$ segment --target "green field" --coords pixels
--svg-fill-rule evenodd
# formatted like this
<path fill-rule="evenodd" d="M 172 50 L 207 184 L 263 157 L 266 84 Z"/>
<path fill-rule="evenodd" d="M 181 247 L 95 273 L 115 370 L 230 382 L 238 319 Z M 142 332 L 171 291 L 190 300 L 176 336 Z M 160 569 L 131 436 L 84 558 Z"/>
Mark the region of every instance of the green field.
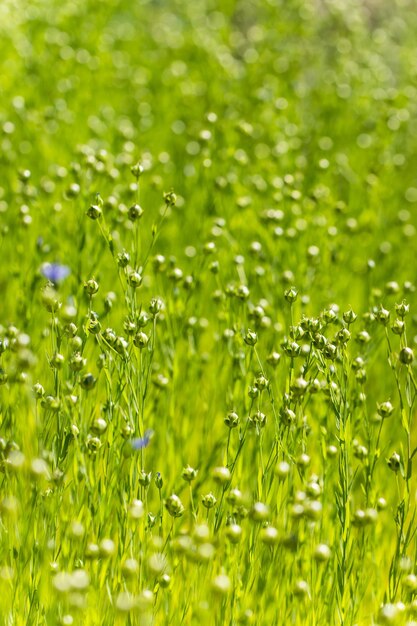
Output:
<path fill-rule="evenodd" d="M 0 0 L 0 625 L 11 626 L 206 626 L 354 626 L 417 625 L 417 358 L 417 1 L 410 0 Z"/>

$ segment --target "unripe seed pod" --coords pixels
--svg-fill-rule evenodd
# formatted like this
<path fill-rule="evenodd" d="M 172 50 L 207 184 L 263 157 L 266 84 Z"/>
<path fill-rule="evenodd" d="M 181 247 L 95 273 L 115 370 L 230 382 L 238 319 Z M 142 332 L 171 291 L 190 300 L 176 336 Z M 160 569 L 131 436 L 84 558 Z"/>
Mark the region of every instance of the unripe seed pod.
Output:
<path fill-rule="evenodd" d="M 213 479 L 217 482 L 221 484 L 224 484 L 230 481 L 231 477 L 231 475 L 230 470 L 226 467 L 215 467 L 212 472 Z"/>
<path fill-rule="evenodd" d="M 284 480 L 288 475 L 290 471 L 290 465 L 286 461 L 282 461 L 277 464 L 277 465 L 275 469 L 275 474 L 277 475 L 280 480 Z"/>
<path fill-rule="evenodd" d="M 257 343 L 258 339 L 257 333 L 248 329 L 244 338 L 244 342 L 248 345 L 253 346 Z"/>
<path fill-rule="evenodd" d="M 227 594 L 231 589 L 231 582 L 229 577 L 223 574 L 218 576 L 213 580 L 212 584 L 212 588 L 214 592 L 218 594 L 223 595 Z"/>
<path fill-rule="evenodd" d="M 408 304 L 404 301 L 402 303 L 394 305 L 397 313 L 399 317 L 403 319 L 409 312 L 410 308 Z"/>
<path fill-rule="evenodd" d="M 199 471 L 195 469 L 188 465 L 188 466 L 183 469 L 182 472 L 182 477 L 186 482 L 190 482 L 191 483 L 197 476 L 198 472 Z"/>
<path fill-rule="evenodd" d="M 274 367 L 277 366 L 281 358 L 281 355 L 277 352 L 274 351 L 270 353 L 266 360 L 270 365 Z"/>
<path fill-rule="evenodd" d="M 268 520 L 270 514 L 269 507 L 265 504 L 261 502 L 255 502 L 251 512 L 251 516 L 254 521 L 261 522 Z"/>
<path fill-rule="evenodd" d="M 80 382 L 82 388 L 88 391 L 89 390 L 93 389 L 96 383 L 96 379 L 92 373 L 86 373 L 82 378 Z"/>
<path fill-rule="evenodd" d="M 139 348 L 142 349 L 147 345 L 149 341 L 149 337 L 143 332 L 139 332 L 135 337 L 133 341 L 134 345 Z"/>
<path fill-rule="evenodd" d="M 239 422 L 239 417 L 237 413 L 233 411 L 230 411 L 226 416 L 224 419 L 224 423 L 231 429 L 237 427 Z"/>
<path fill-rule="evenodd" d="M 123 268 L 127 267 L 130 261 L 130 256 L 128 252 L 124 251 L 117 255 L 117 262 L 119 267 Z"/>
<path fill-rule="evenodd" d="M 95 434 L 100 435 L 104 433 L 107 429 L 108 425 L 105 419 L 101 418 L 96 418 L 98 419 L 95 419 L 91 427 L 92 432 Z"/>
<path fill-rule="evenodd" d="M 139 484 L 143 487 L 148 488 L 151 482 L 152 474 L 151 472 L 147 473 L 142 469 L 139 473 L 138 480 Z"/>
<path fill-rule="evenodd" d="M 387 462 L 389 467 L 393 472 L 397 473 L 399 470 L 401 466 L 401 459 L 400 455 L 396 452 L 394 452 L 388 460 Z"/>
<path fill-rule="evenodd" d="M 405 348 L 402 348 L 399 354 L 399 358 L 401 363 L 407 365 L 408 365 L 412 363 L 414 359 L 414 354 L 412 349 L 408 347 L 403 347 Z"/>
<path fill-rule="evenodd" d="M 94 295 L 98 292 L 99 286 L 96 280 L 92 279 L 90 279 L 84 283 L 84 288 L 86 292 L 89 296 L 93 296 Z"/>
<path fill-rule="evenodd" d="M 87 360 L 83 358 L 80 352 L 75 352 L 70 358 L 69 362 L 69 366 L 71 370 L 76 372 L 80 371 L 86 366 Z"/>
<path fill-rule="evenodd" d="M 263 428 L 265 426 L 266 422 L 266 418 L 265 414 L 260 411 L 257 411 L 256 413 L 249 417 L 249 422 L 253 424 L 255 426 L 259 428 Z"/>
<path fill-rule="evenodd" d="M 377 405 L 378 414 L 383 418 L 385 418 L 389 417 L 392 413 L 394 409 L 391 403 L 392 402 L 387 401 Z"/>
<path fill-rule="evenodd" d="M 56 369 L 61 369 L 61 368 L 65 361 L 65 357 L 60 353 L 56 353 L 52 356 L 51 361 L 51 365 Z"/>
<path fill-rule="evenodd" d="M 314 553 L 314 557 L 317 562 L 323 562 L 328 561 L 331 555 L 331 551 L 328 545 L 324 544 L 319 544 L 315 549 Z"/>
<path fill-rule="evenodd" d="M 42 398 L 40 397 L 44 396 L 44 390 L 43 386 L 39 383 L 35 383 L 34 387 L 33 385 L 33 390 L 37 398 Z"/>
<path fill-rule="evenodd" d="M 338 451 L 336 446 L 331 444 L 327 446 L 326 451 L 328 457 L 333 458 L 336 456 L 337 456 Z"/>
<path fill-rule="evenodd" d="M 291 303 L 295 302 L 298 296 L 298 294 L 297 290 L 293 287 L 284 292 L 284 296 L 286 300 L 290 303 Z"/>
<path fill-rule="evenodd" d="M 129 220 L 133 222 L 141 218 L 144 212 L 142 208 L 139 204 L 136 203 L 130 207 L 128 211 L 128 214 Z"/>
<path fill-rule="evenodd" d="M 343 319 L 345 323 L 349 325 L 353 323 L 357 318 L 357 316 L 352 309 L 348 309 L 350 310 L 344 312 L 343 315 Z"/>
<path fill-rule="evenodd" d="M 294 595 L 301 597 L 305 596 L 309 596 L 310 592 L 310 590 L 309 586 L 307 582 L 303 580 L 301 580 L 296 582 L 294 589 Z"/>
<path fill-rule="evenodd" d="M 270 526 L 261 529 L 260 535 L 260 539 L 264 544 L 268 545 L 273 546 L 277 544 L 279 539 L 279 534 L 277 528 Z"/>
<path fill-rule="evenodd" d="M 152 316 L 154 316 L 154 317 L 160 313 L 163 308 L 164 305 L 162 300 L 161 299 L 156 297 L 157 298 L 152 298 L 149 305 L 149 310 Z"/>
<path fill-rule="evenodd" d="M 209 492 L 211 493 L 202 496 L 202 502 L 203 506 L 209 509 L 213 508 L 216 504 L 217 500 L 213 493 Z"/>
<path fill-rule="evenodd" d="M 289 426 L 293 423 L 295 422 L 296 418 L 294 411 L 292 411 L 289 407 L 285 406 L 280 409 L 280 410 L 279 414 L 282 421 L 285 425 Z"/>
<path fill-rule="evenodd" d="M 97 205 L 91 205 L 88 209 L 86 213 L 89 218 L 93 220 L 97 220 L 98 219 L 102 216 L 102 212 L 101 208 Z"/>
<path fill-rule="evenodd" d="M 414 592 L 417 591 L 417 576 L 413 574 L 410 574 L 405 577 L 403 581 L 403 585 L 406 590 L 410 592 Z"/>
<path fill-rule="evenodd" d="M 175 494 L 170 495 L 165 502 L 165 506 L 169 514 L 173 517 L 178 517 L 182 516 L 185 510 L 180 498 Z"/>
<path fill-rule="evenodd" d="M 405 322 L 402 320 L 398 319 L 397 318 L 391 326 L 391 329 L 393 333 L 397 335 L 401 335 L 404 333 L 405 327 Z"/>
<path fill-rule="evenodd" d="M 242 533 L 242 529 L 240 525 L 236 524 L 231 524 L 226 527 L 225 534 L 227 538 L 230 542 L 234 544 L 238 543 L 241 539 Z"/>
<path fill-rule="evenodd" d="M 124 562 L 122 566 L 122 570 L 123 574 L 127 577 L 133 577 L 137 575 L 139 571 L 139 565 L 136 559 L 130 558 Z"/>
<path fill-rule="evenodd" d="M 92 454 L 96 454 L 99 449 L 100 449 L 102 444 L 101 443 L 100 439 L 97 437 L 93 437 L 90 435 L 88 435 L 86 443 L 88 451 Z"/>
<path fill-rule="evenodd" d="M 128 275 L 127 280 L 129 285 L 134 288 L 138 288 L 142 283 L 142 277 L 139 272 L 135 271 L 132 270 Z"/>
<path fill-rule="evenodd" d="M 143 174 L 144 170 L 143 166 L 139 163 L 137 163 L 131 167 L 131 171 L 134 177 L 138 179 L 142 174 Z"/>
<path fill-rule="evenodd" d="M 159 578 L 158 581 L 161 588 L 166 588 L 169 586 L 171 579 L 169 575 L 165 573 L 166 574 L 162 574 Z"/>

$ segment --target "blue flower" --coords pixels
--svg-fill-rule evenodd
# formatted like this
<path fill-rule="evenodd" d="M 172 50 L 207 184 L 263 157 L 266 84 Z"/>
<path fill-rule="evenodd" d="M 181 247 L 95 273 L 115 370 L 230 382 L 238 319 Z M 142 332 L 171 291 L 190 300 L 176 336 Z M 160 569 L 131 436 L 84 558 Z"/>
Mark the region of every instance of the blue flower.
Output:
<path fill-rule="evenodd" d="M 56 263 L 43 263 L 41 267 L 41 274 L 53 283 L 58 283 L 65 279 L 71 272 L 70 267 Z"/>
<path fill-rule="evenodd" d="M 131 445 L 133 450 L 139 450 L 144 448 L 147 447 L 151 439 L 155 432 L 151 429 L 147 429 L 145 432 L 143 437 L 137 438 L 131 440 Z"/>

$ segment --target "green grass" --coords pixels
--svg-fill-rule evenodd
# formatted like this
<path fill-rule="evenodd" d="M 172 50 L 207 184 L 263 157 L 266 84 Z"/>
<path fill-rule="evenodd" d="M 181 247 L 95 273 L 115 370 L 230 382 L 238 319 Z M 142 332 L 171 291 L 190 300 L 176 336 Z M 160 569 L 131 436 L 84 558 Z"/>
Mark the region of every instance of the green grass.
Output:
<path fill-rule="evenodd" d="M 417 6 L 415 1 L 256 0 L 226 1 L 3 0 L 0 6 L 0 524 L 0 622 L 6 625 L 184 625 L 235 626 L 417 624 L 417 611 L 415 429 L 417 313 L 415 254 L 417 228 Z M 67 268 L 65 277 L 54 280 L 55 264 Z"/>

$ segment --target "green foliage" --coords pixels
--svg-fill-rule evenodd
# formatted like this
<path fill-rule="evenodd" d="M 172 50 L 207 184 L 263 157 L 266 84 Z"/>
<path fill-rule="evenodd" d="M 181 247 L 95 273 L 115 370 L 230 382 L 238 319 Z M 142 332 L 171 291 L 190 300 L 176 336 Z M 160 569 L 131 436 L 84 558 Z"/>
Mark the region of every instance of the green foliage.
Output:
<path fill-rule="evenodd" d="M 7 625 L 238 625 L 413 624 L 417 614 L 415 433 L 417 313 L 415 288 L 417 113 L 416 3 L 412 0 L 239 0 L 183 2 L 176 0 L 1 1 L 0 6 L 0 288 L 0 616 Z"/>

